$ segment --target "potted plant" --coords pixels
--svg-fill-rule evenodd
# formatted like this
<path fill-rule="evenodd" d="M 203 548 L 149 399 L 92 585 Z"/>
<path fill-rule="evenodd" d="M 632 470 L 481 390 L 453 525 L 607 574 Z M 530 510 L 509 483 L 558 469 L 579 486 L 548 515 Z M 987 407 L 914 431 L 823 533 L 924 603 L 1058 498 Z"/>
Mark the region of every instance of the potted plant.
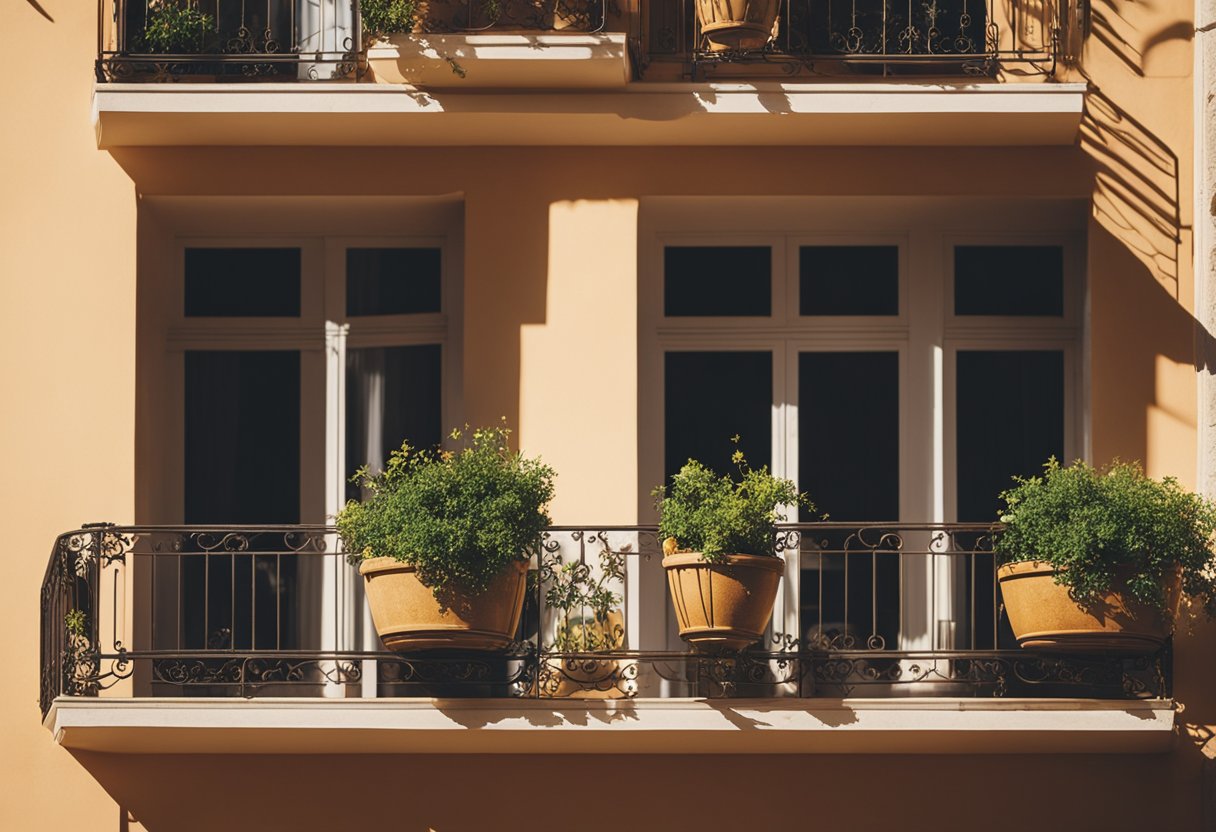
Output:
<path fill-rule="evenodd" d="M 1147 653 L 1159 649 L 1173 630 L 1181 593 L 1210 614 L 1216 611 L 1216 559 L 1211 546 L 1216 527 L 1216 504 L 1182 488 L 1174 478 L 1150 479 L 1138 464 L 1117 462 L 1099 470 L 1080 461 L 1063 468 L 1054 457 L 1045 464 L 1042 476 L 1015 479 L 1016 485 L 1001 495 L 1006 506 L 1000 518 L 1006 526 L 993 545 L 1001 565 L 998 574 L 1005 610 L 1021 647 L 1072 652 Z"/>
<path fill-rule="evenodd" d="M 807 496 L 798 492 L 792 481 L 771 476 L 766 466 L 756 470 L 749 467 L 741 450 L 735 450 L 732 460 L 738 467 L 739 479 L 718 475 L 696 460 L 689 460 L 673 478 L 670 489 L 655 489 L 670 594 L 678 619 L 681 637 L 698 649 L 740 650 L 760 639 L 771 615 L 785 563 L 776 553 L 776 525 L 782 518 L 781 507 L 802 505 L 814 510 Z"/>
<path fill-rule="evenodd" d="M 625 581 L 625 557 L 632 547 L 628 545 L 614 550 L 605 543 L 599 554 L 596 568 L 580 560 L 565 562 L 557 550 L 542 560 L 539 576 L 544 591 L 545 609 L 556 616 L 553 639 L 544 652 L 557 655 L 546 660 L 540 675 L 540 692 L 543 697 L 601 699 L 620 698 L 628 695 L 633 669 L 630 663 L 623 666 L 619 660 L 596 658 L 589 654 L 610 653 L 624 645 L 624 619 L 621 609 L 622 597 L 616 590 Z"/>
<path fill-rule="evenodd" d="M 401 653 L 437 648 L 489 651 L 506 648 L 514 638 L 523 608 L 528 565 L 550 520 L 545 510 L 554 493 L 552 469 L 507 448 L 510 431 L 501 426 L 451 434 L 454 441 L 469 436 L 463 447 L 453 451 L 419 451 L 406 444 L 392 453 L 382 473 L 359 472 L 356 477 L 366 490 L 365 500 L 348 502 L 337 517 L 339 535 L 362 576 L 376 629 L 387 648 Z"/>
<path fill-rule="evenodd" d="M 696 12 L 701 34 L 709 43 L 711 51 L 740 51 L 763 49 L 774 37 L 781 0 L 696 0 Z"/>

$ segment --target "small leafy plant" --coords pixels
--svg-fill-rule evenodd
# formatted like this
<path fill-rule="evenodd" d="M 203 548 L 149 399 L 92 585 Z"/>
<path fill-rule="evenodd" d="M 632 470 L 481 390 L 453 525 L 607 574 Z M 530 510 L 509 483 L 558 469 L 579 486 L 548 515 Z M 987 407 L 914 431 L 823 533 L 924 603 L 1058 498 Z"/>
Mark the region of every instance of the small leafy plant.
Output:
<path fill-rule="evenodd" d="M 620 613 L 621 597 L 612 587 L 622 585 L 625 577 L 625 555 L 632 548 L 627 545 L 617 551 L 605 545 L 599 553 L 599 567 L 597 576 L 590 565 L 581 561 L 564 562 L 557 552 L 542 562 L 541 581 L 545 588 L 545 605 L 559 616 L 551 649 L 560 652 L 599 652 L 617 649 L 623 644 L 624 631 Z"/>
<path fill-rule="evenodd" d="M 728 554 L 776 555 L 776 524 L 785 519 L 779 510 L 784 506 L 804 506 L 813 512 L 815 508 L 806 494 L 799 493 L 792 481 L 770 475 L 767 466 L 752 470 L 741 450 L 736 449 L 731 460 L 738 467 L 739 477 L 737 481 L 729 475 L 719 476 L 699 462 L 690 459 L 672 479 L 670 490 L 661 486 L 653 492 L 660 515 L 660 537 L 665 539 L 665 551 L 699 552 L 704 560 L 711 563 L 724 561 Z M 739 437 L 735 436 L 731 440 L 738 446 Z"/>
<path fill-rule="evenodd" d="M 138 49 L 154 54 L 199 54 L 205 51 L 209 36 L 214 27 L 214 20 L 210 15 L 203 12 L 190 0 L 160 0 L 148 8 L 144 30 L 139 38 Z"/>
<path fill-rule="evenodd" d="M 1112 589 L 1117 579 L 1135 600 L 1166 612 L 1163 579 L 1181 571 L 1184 593 L 1210 616 L 1216 613 L 1216 557 L 1212 547 L 1216 526 L 1216 504 L 1182 488 L 1172 476 L 1159 481 L 1146 476 L 1139 464 L 1117 461 L 1099 470 L 1079 461 L 1065 468 L 1053 457 L 1045 463 L 1042 476 L 1015 477 L 1016 486 L 1000 494 L 1006 506 L 999 516 L 1006 528 L 995 540 L 994 549 L 1002 563 L 1038 560 L 1056 567 L 1055 582 L 1067 586 L 1079 604 L 1095 603 Z"/>
<path fill-rule="evenodd" d="M 367 493 L 364 501 L 349 501 L 337 516 L 337 528 L 353 564 L 370 557 L 387 556 L 417 567 L 419 579 L 434 590 L 442 604 L 444 590 L 456 589 L 469 594 L 482 593 L 499 573 L 513 561 L 528 560 L 537 549 L 543 530 L 551 523 L 546 509 L 554 494 L 554 471 L 536 459 L 528 459 L 508 448 L 510 432 L 504 425 L 470 431 L 452 431 L 452 439 L 465 444 L 455 451 L 417 450 L 406 444 L 391 454 L 382 473 L 374 474 L 363 468 L 354 476 Z"/>
<path fill-rule="evenodd" d="M 361 0 L 360 9 L 364 33 L 369 39 L 396 34 L 409 33 L 414 30 L 420 9 L 419 0 Z"/>

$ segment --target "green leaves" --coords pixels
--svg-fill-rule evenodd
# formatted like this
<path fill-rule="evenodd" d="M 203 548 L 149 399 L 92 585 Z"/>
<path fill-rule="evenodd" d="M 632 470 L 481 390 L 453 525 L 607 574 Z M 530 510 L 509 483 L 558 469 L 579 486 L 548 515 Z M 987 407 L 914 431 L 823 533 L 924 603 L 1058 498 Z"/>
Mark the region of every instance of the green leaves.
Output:
<path fill-rule="evenodd" d="M 475 594 L 482 591 L 511 561 L 528 559 L 551 521 L 546 511 L 554 492 L 552 468 L 508 450 L 509 430 L 503 427 L 476 429 L 460 451 L 417 451 L 406 444 L 391 454 L 382 474 L 374 476 L 363 470 L 356 477 L 368 492 L 364 502 L 350 501 L 337 516 L 337 527 L 352 560 L 386 555 L 417 567 L 421 581 L 438 591 L 451 587 Z"/>
<path fill-rule="evenodd" d="M 1118 572 L 1134 599 L 1163 610 L 1162 578 L 1181 569 L 1184 591 L 1211 615 L 1216 613 L 1216 558 L 1211 546 L 1216 529 L 1216 504 L 1182 488 L 1173 477 L 1157 481 L 1146 476 L 1139 464 L 1116 462 L 1098 471 L 1082 461 L 1064 468 L 1053 457 L 1044 466 L 1043 476 L 1015 479 L 1016 485 L 1001 495 L 1007 507 L 999 514 L 1007 529 L 996 539 L 995 550 L 1003 562 L 1041 560 L 1059 568 L 1055 580 L 1070 587 L 1078 602 L 1094 602 L 1110 590 Z"/>
<path fill-rule="evenodd" d="M 807 496 L 798 492 L 792 481 L 773 477 L 765 466 L 756 471 L 749 467 L 741 451 L 736 450 L 731 459 L 739 466 L 740 478 L 737 482 L 729 476 L 718 476 L 698 461 L 689 460 L 673 478 L 670 491 L 660 486 L 653 492 L 660 512 L 660 536 L 676 538 L 679 550 L 700 552 L 707 562 L 720 562 L 726 554 L 775 555 L 776 523 L 784 519 L 778 512 L 779 507 L 802 505 L 813 511 L 814 507 Z"/>
<path fill-rule="evenodd" d="M 162 0 L 149 6 L 143 32 L 138 36 L 139 48 L 155 54 L 197 54 L 205 52 L 214 24 L 213 18 L 185 0 Z"/>

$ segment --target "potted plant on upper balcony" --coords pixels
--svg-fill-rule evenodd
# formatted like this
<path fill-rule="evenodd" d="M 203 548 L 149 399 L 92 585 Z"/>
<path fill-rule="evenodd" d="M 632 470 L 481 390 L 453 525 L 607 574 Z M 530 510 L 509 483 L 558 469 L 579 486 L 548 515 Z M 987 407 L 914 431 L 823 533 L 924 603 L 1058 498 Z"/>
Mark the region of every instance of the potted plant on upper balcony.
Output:
<path fill-rule="evenodd" d="M 719 476 L 699 462 L 690 459 L 672 479 L 670 490 L 662 487 L 655 489 L 669 590 L 678 619 L 681 638 L 701 650 L 741 650 L 761 638 L 771 616 L 785 561 L 777 554 L 777 523 L 783 519 L 780 511 L 783 506 L 815 508 L 806 495 L 799 493 L 792 481 L 771 476 L 766 466 L 756 470 L 749 467 L 741 450 L 736 450 L 731 460 L 738 466 L 739 478 Z"/>
<path fill-rule="evenodd" d="M 696 13 L 701 35 L 710 43 L 710 51 L 742 51 L 762 49 L 774 38 L 781 0 L 696 0 Z"/>
<path fill-rule="evenodd" d="M 545 510 L 553 494 L 553 469 L 508 448 L 509 430 L 502 426 L 452 433 L 453 440 L 468 437 L 463 447 L 454 451 L 419 451 L 406 444 L 392 453 L 382 473 L 373 475 L 363 469 L 356 476 L 368 493 L 363 502 L 349 501 L 336 518 L 339 534 L 364 580 L 376 630 L 387 648 L 401 653 L 438 648 L 489 651 L 506 648 L 514 638 L 523 608 L 528 565 L 550 520 Z"/>
<path fill-rule="evenodd" d="M 1054 457 L 1045 464 L 1042 476 L 1015 478 L 1016 486 L 1001 494 L 1006 506 L 1000 517 L 1005 526 L 993 545 L 1001 565 L 998 574 L 1004 605 L 1015 636 L 1023 647 L 1065 652 L 1138 654 L 1158 650 L 1173 631 L 1181 594 L 1210 615 L 1216 611 L 1216 561 L 1211 542 L 1216 529 L 1216 504 L 1182 488 L 1174 478 L 1150 479 L 1138 464 L 1117 462 L 1099 470 L 1080 461 L 1063 468 Z"/>

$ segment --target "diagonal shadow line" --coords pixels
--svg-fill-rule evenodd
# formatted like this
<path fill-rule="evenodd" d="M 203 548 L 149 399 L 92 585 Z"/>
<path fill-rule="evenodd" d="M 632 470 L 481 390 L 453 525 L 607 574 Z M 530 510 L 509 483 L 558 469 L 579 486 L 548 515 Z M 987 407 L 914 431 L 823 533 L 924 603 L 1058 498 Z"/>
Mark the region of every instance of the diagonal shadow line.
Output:
<path fill-rule="evenodd" d="M 35 0 L 27 0 L 27 3 L 31 6 L 50 22 L 55 22 L 53 17 Z"/>

